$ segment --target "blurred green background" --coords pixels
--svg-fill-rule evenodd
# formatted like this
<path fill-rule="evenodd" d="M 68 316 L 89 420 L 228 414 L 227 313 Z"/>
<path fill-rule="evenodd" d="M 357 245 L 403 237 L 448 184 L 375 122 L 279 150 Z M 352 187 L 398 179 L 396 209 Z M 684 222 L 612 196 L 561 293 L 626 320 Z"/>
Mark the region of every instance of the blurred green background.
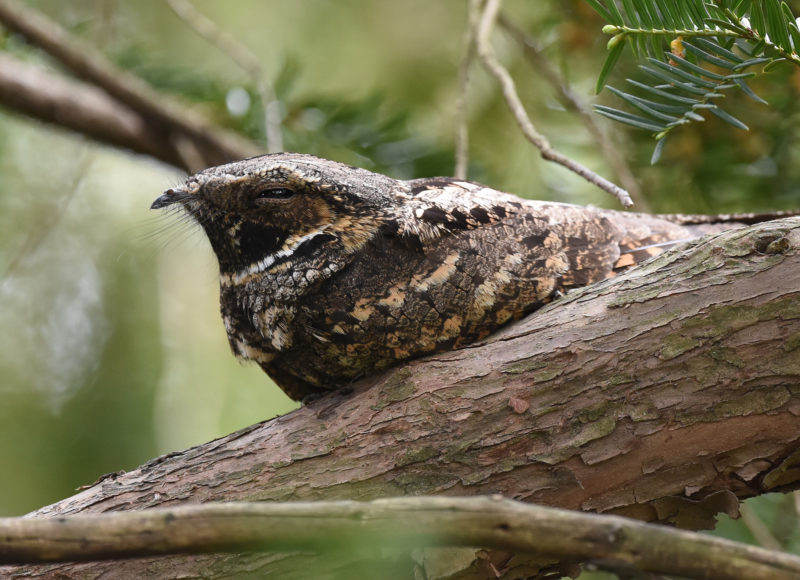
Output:
<path fill-rule="evenodd" d="M 153 456 L 197 444 L 282 413 L 294 406 L 257 367 L 240 365 L 231 357 L 218 312 L 217 266 L 200 229 L 184 226 L 147 209 L 159 192 L 183 180 L 181 172 L 143 157 L 109 147 L 0 109 L 0 515 L 18 515 L 64 497 L 107 472 L 133 468 Z M 194 5 L 258 56 L 282 106 L 285 149 L 312 153 L 404 178 L 452 174 L 456 108 L 467 1 L 269 0 L 195 1 Z M 742 132 L 713 118 L 675 132 L 657 166 L 650 166 L 651 136 L 600 120 L 609 130 L 615 147 L 629 163 L 652 211 L 712 213 L 800 207 L 800 148 L 798 144 L 800 73 L 786 65 L 750 84 L 771 106 L 767 108 L 737 94 L 726 99 L 727 110 L 745 120 L 753 130 Z M 182 97 L 216 121 L 263 143 L 262 115 L 251 79 L 158 0 L 41 0 L 28 2 L 161 90 Z M 542 162 L 514 124 L 492 79 L 475 67 L 469 96 L 470 178 L 528 197 L 615 207 L 615 200 L 560 168 Z M 594 97 L 593 89 L 606 49 L 600 21 L 584 1 L 507 1 L 507 14 L 546 48 L 546 55 L 586 100 L 620 106 L 607 93 Z M 515 42 L 498 30 L 494 46 L 515 77 L 521 95 L 534 120 L 556 148 L 606 176 L 613 177 L 585 126 L 559 103 L 552 87 L 537 74 Z M 781 513 L 792 513 L 792 526 L 781 520 L 780 542 L 797 550 L 797 521 L 794 496 L 774 496 L 753 507 L 771 526 Z M 16 57 L 54 67 L 49 59 L 18 36 L 1 31 L 0 48 Z M 623 87 L 623 77 L 637 74 L 629 54 L 612 76 L 612 84 Z M 752 530 L 726 521 L 720 529 L 735 537 L 752 537 Z M 244 108 L 233 104 L 245 96 Z"/>

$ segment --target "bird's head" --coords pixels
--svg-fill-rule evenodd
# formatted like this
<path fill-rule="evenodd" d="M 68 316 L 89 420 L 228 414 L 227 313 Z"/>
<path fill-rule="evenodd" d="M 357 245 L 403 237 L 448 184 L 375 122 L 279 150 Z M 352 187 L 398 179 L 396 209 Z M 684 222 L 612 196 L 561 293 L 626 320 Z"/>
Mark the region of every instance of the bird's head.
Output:
<path fill-rule="evenodd" d="M 207 169 L 189 177 L 182 186 L 169 189 L 152 203 L 151 210 L 179 204 L 205 231 L 218 258 L 221 272 L 228 275 L 255 269 L 261 271 L 296 261 L 335 246 L 338 252 L 353 253 L 376 234 L 387 218 L 395 196 L 404 189 L 401 183 L 388 177 L 350 166 L 308 155 L 282 153 L 265 155 Z"/>

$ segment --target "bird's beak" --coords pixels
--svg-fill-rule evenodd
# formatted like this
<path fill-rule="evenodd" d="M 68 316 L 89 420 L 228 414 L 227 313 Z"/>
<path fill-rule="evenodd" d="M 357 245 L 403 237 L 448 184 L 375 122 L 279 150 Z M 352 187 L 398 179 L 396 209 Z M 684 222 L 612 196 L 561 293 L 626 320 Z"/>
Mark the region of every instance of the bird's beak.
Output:
<path fill-rule="evenodd" d="M 154 201 L 150 207 L 151 210 L 156 209 L 160 209 L 168 206 L 181 200 L 182 196 L 185 192 L 183 190 L 170 188 L 166 190 L 163 194 Z"/>

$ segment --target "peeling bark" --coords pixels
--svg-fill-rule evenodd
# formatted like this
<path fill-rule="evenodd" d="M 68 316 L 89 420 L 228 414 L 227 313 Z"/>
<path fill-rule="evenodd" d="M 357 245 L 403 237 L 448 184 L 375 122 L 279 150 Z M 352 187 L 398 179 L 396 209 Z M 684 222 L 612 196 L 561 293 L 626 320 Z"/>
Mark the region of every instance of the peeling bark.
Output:
<path fill-rule="evenodd" d="M 692 528 L 710 527 L 717 512 L 737 513 L 739 498 L 800 487 L 800 218 L 789 218 L 716 235 L 675 249 L 616 278 L 573 293 L 477 345 L 413 362 L 359 383 L 349 396 L 332 395 L 294 412 L 197 447 L 158 458 L 129 473 L 109 476 L 86 490 L 31 515 L 43 517 L 214 501 L 259 500 L 370 499 L 389 496 L 429 494 L 463 496 L 494 493 L 545 505 L 625 515 Z M 343 553 L 328 557 L 294 554 L 180 556 L 95 563 L 0 568 L 0 575 L 11 577 L 154 577 L 244 573 L 289 578 L 306 577 L 310 565 L 319 566 L 311 576 L 351 576 L 360 568 Z M 535 573 L 536 565 L 509 553 L 467 550 L 397 556 L 394 563 L 411 576 L 413 566 L 424 568 L 429 577 L 484 577 L 493 569 L 512 577 Z"/>

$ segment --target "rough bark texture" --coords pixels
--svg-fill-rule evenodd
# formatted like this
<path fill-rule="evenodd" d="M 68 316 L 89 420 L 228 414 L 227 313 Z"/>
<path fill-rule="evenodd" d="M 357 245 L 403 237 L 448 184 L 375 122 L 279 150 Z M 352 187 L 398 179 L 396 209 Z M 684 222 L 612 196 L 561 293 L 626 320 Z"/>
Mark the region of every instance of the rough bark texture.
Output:
<path fill-rule="evenodd" d="M 691 528 L 709 527 L 718 511 L 737 512 L 737 498 L 800 487 L 800 218 L 789 218 L 721 234 L 674 250 L 617 278 L 571 294 L 478 345 L 414 362 L 357 384 L 351 396 L 324 398 L 311 406 L 192 449 L 158 458 L 131 472 L 107 478 L 72 497 L 34 513 L 38 516 L 123 510 L 209 501 L 258 500 L 368 499 L 400 495 L 470 495 L 494 493 L 546 505 L 619 514 Z M 218 555 L 67 565 L 0 568 L 0 576 L 20 577 L 65 574 L 69 577 L 148 577 L 270 573 L 282 578 L 305 577 L 313 562 L 312 577 L 359 575 L 345 553 L 322 560 L 303 554 L 267 554 L 244 556 Z M 523 557 L 473 550 L 398 557 L 393 563 L 410 575 L 414 566 L 422 566 L 430 577 L 482 577 L 496 570 L 515 577 L 533 572 Z"/>

